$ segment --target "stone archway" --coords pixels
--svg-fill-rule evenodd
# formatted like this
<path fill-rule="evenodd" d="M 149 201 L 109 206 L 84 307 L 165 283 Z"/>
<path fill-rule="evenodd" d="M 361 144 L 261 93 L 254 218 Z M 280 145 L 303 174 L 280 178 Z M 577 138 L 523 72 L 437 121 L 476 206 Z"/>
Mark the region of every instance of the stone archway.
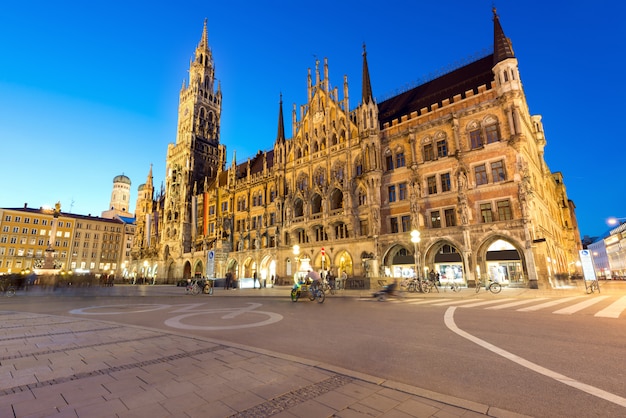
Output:
<path fill-rule="evenodd" d="M 186 280 L 190 279 L 191 277 L 191 264 L 189 261 L 185 261 L 183 269 L 183 279 Z"/>
<path fill-rule="evenodd" d="M 170 260 L 167 266 L 166 275 L 167 283 L 170 283 L 170 280 L 174 282 L 175 282 L 177 278 L 176 275 L 176 267 L 175 263 L 171 260 Z"/>
<path fill-rule="evenodd" d="M 345 250 L 341 250 L 335 257 L 334 265 L 337 271 L 337 277 L 340 277 L 344 271 L 348 277 L 353 277 L 354 275 L 353 260 L 351 255 Z"/>
<path fill-rule="evenodd" d="M 527 263 L 521 246 L 512 238 L 500 234 L 496 234 L 485 239 L 481 244 L 476 252 L 477 272 L 482 280 L 495 280 L 513 286 L 519 286 L 526 287 L 528 284 Z"/>
<path fill-rule="evenodd" d="M 203 266 L 203 262 L 201 260 L 197 260 L 193 269 L 193 276 L 196 277 L 204 277 L 206 272 Z"/>
<path fill-rule="evenodd" d="M 463 258 L 463 254 L 461 250 L 462 246 L 449 240 L 440 240 L 435 242 L 426 250 L 425 257 L 425 272 L 430 273 L 431 271 L 435 274 L 439 273 L 439 278 L 442 285 L 446 285 L 453 281 L 461 286 L 467 286 L 469 275 Z"/>
<path fill-rule="evenodd" d="M 415 277 L 415 256 L 413 248 L 409 248 L 399 243 L 397 243 L 388 248 L 382 258 L 381 273 L 381 277 L 393 277 L 400 278 Z"/>

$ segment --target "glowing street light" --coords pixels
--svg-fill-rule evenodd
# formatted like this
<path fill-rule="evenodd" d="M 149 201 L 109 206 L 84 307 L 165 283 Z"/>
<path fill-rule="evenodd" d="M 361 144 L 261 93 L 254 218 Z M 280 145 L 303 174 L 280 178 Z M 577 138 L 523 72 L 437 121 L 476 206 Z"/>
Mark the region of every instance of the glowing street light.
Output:
<path fill-rule="evenodd" d="M 626 217 L 609 217 L 606 221 L 608 225 L 613 226 L 617 225 L 621 222 L 626 221 Z"/>

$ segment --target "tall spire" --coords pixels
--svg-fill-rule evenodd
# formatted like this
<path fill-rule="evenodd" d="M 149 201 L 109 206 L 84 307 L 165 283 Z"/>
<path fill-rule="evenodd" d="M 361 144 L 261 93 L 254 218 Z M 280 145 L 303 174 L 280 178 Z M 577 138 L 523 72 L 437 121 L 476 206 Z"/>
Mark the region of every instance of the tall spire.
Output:
<path fill-rule="evenodd" d="M 510 40 L 505 35 L 500 23 L 498 15 L 495 7 L 493 7 L 494 37 L 494 65 L 508 58 L 514 58 L 513 48 Z"/>
<path fill-rule="evenodd" d="M 207 18 L 205 18 L 204 21 L 204 25 L 200 43 L 197 48 L 208 48 L 209 44 L 208 43 L 208 39 L 207 22 Z"/>
<path fill-rule="evenodd" d="M 153 165 L 151 162 L 150 167 L 150 169 L 147 177 L 146 184 L 148 186 L 152 188 L 153 186 L 153 176 L 152 169 Z"/>
<path fill-rule="evenodd" d="M 363 104 L 373 102 L 372 91 L 367 61 L 367 56 L 366 47 L 363 43 L 363 64 L 362 87 L 362 100 Z"/>
<path fill-rule="evenodd" d="M 279 111 L 278 122 L 278 128 L 276 142 L 280 144 L 284 143 L 285 141 L 285 137 L 284 120 L 283 116 L 282 99 L 282 92 L 280 95 Z"/>

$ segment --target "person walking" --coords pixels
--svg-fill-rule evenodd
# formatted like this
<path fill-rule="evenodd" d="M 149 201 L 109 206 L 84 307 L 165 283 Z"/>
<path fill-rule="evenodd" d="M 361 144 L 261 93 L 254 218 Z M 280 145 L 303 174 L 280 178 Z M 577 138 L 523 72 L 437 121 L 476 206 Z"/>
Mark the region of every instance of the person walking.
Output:
<path fill-rule="evenodd" d="M 228 290 L 231 287 L 232 283 L 232 274 L 229 270 L 226 274 L 225 279 L 224 290 Z"/>

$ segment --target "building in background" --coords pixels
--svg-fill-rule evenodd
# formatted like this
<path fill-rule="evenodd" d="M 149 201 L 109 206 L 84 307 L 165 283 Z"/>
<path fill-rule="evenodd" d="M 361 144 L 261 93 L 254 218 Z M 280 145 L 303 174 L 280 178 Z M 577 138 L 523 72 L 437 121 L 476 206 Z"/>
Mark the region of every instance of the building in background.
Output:
<path fill-rule="evenodd" d="M 45 270 L 55 270 L 61 273 L 88 273 L 96 275 L 121 275 L 120 262 L 123 258 L 125 224 L 119 219 L 111 219 L 60 212 L 60 203 L 56 215 L 54 209 L 39 208 L 39 209 L 30 208 L 25 204 L 23 208 L 0 208 L 0 274 L 9 274 L 44 270 L 47 250 L 53 258 L 50 268 Z"/>
<path fill-rule="evenodd" d="M 176 143 L 167 146 L 165 187 L 155 196 L 151 168 L 147 183 L 140 186 L 136 209 L 137 225 L 131 253 L 130 274 L 157 275 L 167 283 L 211 272 L 221 278 L 230 270 L 238 279 L 290 277 L 304 259 L 316 269 L 330 269 L 337 275 L 346 272 L 354 286 L 365 286 L 369 277 L 408 276 L 436 271 L 446 279 L 472 286 L 478 278 L 500 280 L 523 286 L 556 286 L 558 276 L 567 274 L 581 247 L 573 203 L 568 199 L 562 174 L 550 171 L 544 158 L 546 140 L 540 115 L 530 115 L 516 57 L 494 9 L 493 20 L 494 47 L 492 53 L 379 103 L 374 99 L 365 47 L 362 56 L 361 94 L 355 107 L 351 107 L 348 79 L 331 89 L 328 61 L 317 62 L 307 75 L 307 102 L 291 111 L 292 138 L 285 136 L 282 99 L 278 107 L 277 135 L 272 148 L 238 163 L 234 154 L 230 166 L 226 166 L 226 147 L 220 142 L 221 88 L 215 86 L 215 68 L 205 25 L 189 69 L 189 80 L 180 90 Z M 420 232 L 420 240 L 410 241 L 412 230 Z"/>
<path fill-rule="evenodd" d="M 122 174 L 117 176 L 113 180 L 113 188 L 110 201 L 109 208 L 108 210 L 102 212 L 101 217 L 104 218 L 113 218 L 116 216 L 120 216 L 132 218 L 133 214 L 129 212 L 131 179 Z"/>

